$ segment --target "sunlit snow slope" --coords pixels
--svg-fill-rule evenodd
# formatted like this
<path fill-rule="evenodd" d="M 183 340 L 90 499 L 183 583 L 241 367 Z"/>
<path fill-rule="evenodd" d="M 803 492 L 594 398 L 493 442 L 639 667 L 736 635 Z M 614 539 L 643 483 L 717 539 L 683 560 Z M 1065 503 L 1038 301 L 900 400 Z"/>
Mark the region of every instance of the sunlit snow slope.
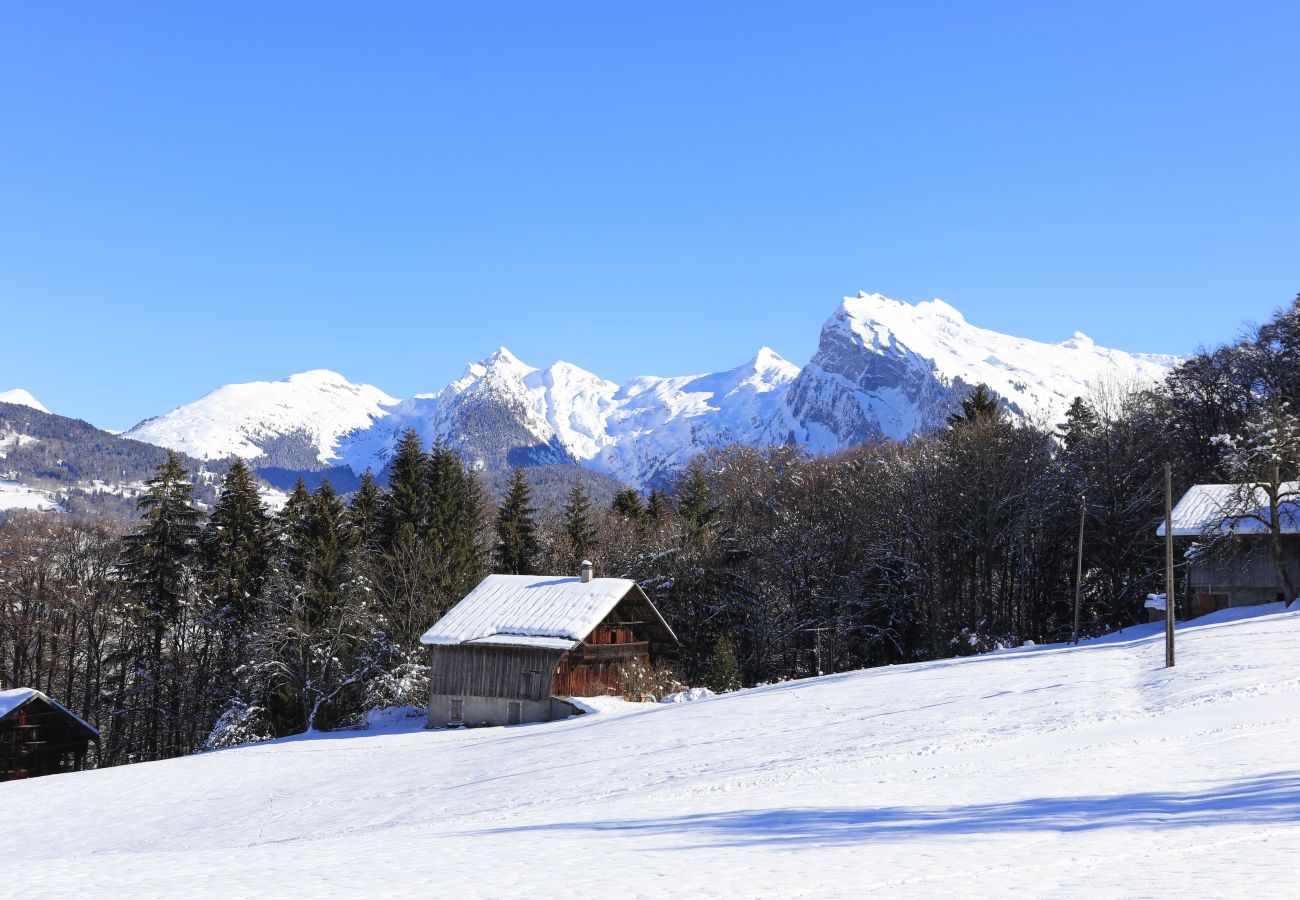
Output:
<path fill-rule="evenodd" d="M 321 464 L 332 458 L 339 436 L 371 425 L 374 420 L 385 414 L 383 407 L 398 402 L 377 388 L 350 382 L 330 370 L 313 370 L 278 381 L 227 385 L 162 416 L 145 420 L 128 431 L 125 436 L 184 452 L 201 459 L 213 459 L 231 455 L 265 461 L 269 448 L 287 441 L 307 448 Z"/>
<path fill-rule="evenodd" d="M 49 413 L 48 409 L 35 398 L 31 393 L 24 389 L 19 388 L 0 392 L 0 403 L 10 403 L 29 407 L 44 413 Z"/>
<path fill-rule="evenodd" d="M 1099 347 L 1081 333 L 1055 344 L 1014 337 L 969 324 L 956 309 L 940 300 L 911 304 L 863 292 L 844 299 L 822 327 L 817 352 L 803 370 L 764 346 L 745 364 L 720 372 L 676 377 L 638 376 L 619 385 L 562 360 L 542 369 L 530 366 L 503 348 L 467 367 L 462 377 L 443 388 L 398 402 L 369 385 L 352 384 L 330 371 L 303 373 L 279 382 L 228 385 L 195 402 L 136 426 L 126 435 L 209 459 L 234 453 L 263 466 L 297 467 L 344 463 L 357 473 L 383 470 L 402 432 L 413 427 L 426 440 L 448 442 L 478 468 L 505 472 L 512 466 L 580 463 L 638 487 L 650 488 L 668 479 L 695 453 L 730 444 L 761 446 L 794 442 L 820 453 L 883 438 L 901 438 L 938 427 L 976 384 L 985 382 L 1004 400 L 1009 413 L 1053 426 L 1076 396 L 1088 397 L 1098 385 L 1145 386 L 1158 380 L 1178 361 L 1175 357 L 1128 353 Z"/>
<path fill-rule="evenodd" d="M 544 725 L 451 732 L 410 727 L 285 741 L 179 760 L 0 785 L 0 810 L 24 810 L 0 830 L 0 866 L 27 896 L 793 896 L 1209 896 L 1294 897 L 1300 863 L 1300 615 L 1276 604 L 1233 622 L 1227 612 L 1179 629 L 1179 666 L 1166 671 L 1158 625 L 1081 647 L 1052 647 L 829 676 L 674 706 L 612 705 L 600 714 Z"/>
<path fill-rule="evenodd" d="M 1060 421 L 1074 397 L 1090 398 L 1097 388 L 1110 384 L 1122 389 L 1148 386 L 1162 378 L 1179 361 L 1178 357 L 1127 352 L 1101 347 L 1081 332 L 1054 344 L 1006 335 L 968 323 L 959 311 L 940 299 L 911 304 L 864 292 L 845 299 L 823 326 L 817 352 L 786 392 L 780 413 L 773 421 L 769 439 L 794 441 L 817 451 L 831 451 L 881 437 L 900 438 L 941 425 L 973 387 L 983 382 L 1002 398 L 1009 413 L 1051 426 Z"/>

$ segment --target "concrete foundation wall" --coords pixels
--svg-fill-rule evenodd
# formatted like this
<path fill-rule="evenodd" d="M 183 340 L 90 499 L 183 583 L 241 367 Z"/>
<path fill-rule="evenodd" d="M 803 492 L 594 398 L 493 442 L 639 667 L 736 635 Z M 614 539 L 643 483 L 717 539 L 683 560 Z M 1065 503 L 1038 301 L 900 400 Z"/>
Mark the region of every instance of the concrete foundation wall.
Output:
<path fill-rule="evenodd" d="M 445 694 L 430 695 L 428 710 L 428 727 L 464 726 L 469 727 L 510 725 L 510 703 L 519 703 L 519 723 L 543 722 L 566 718 L 582 711 L 563 700 L 552 697 L 539 701 L 490 697 L 456 696 Z M 453 699 L 461 700 L 462 706 L 461 722 L 451 721 L 451 708 Z"/>
<path fill-rule="evenodd" d="M 1194 599 L 1204 595 L 1214 595 L 1221 598 L 1226 598 L 1226 602 L 1215 603 L 1217 608 L 1240 607 L 1277 602 L 1280 592 L 1274 584 L 1259 586 L 1227 586 L 1209 583 L 1199 584 L 1192 582 L 1189 592 Z"/>

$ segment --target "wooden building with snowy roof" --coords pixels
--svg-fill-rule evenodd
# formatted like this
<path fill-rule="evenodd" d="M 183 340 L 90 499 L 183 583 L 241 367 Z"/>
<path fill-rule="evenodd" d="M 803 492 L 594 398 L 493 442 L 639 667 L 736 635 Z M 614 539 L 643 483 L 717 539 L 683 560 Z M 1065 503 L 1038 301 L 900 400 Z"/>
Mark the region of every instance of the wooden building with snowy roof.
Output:
<path fill-rule="evenodd" d="M 677 637 L 638 584 L 626 579 L 592 577 L 590 564 L 584 564 L 582 577 L 490 575 L 421 637 L 430 652 L 430 694 L 427 720 L 431 727 L 516 724 L 564 718 L 578 709 L 561 698 L 604 695 L 617 687 L 621 671 L 634 664 L 648 668 L 678 646 Z"/>
<path fill-rule="evenodd" d="M 1188 489 L 1172 510 L 1172 535 L 1197 545 L 1187 555 L 1185 600 L 1178 598 L 1179 612 L 1193 618 L 1221 609 L 1295 599 L 1286 597 L 1272 556 L 1270 525 L 1273 513 L 1266 493 L 1262 485 L 1242 484 L 1197 484 Z M 1283 482 L 1279 487 L 1276 511 L 1283 561 L 1294 583 L 1300 583 L 1300 482 Z M 1153 618 L 1164 619 L 1163 605 L 1149 601 Z M 1162 539 L 1166 529 L 1162 521 L 1155 532 Z"/>
<path fill-rule="evenodd" d="M 79 770 L 84 768 L 90 742 L 99 740 L 98 731 L 60 703 L 34 688 L 19 688 L 0 692 L 0 782 Z"/>

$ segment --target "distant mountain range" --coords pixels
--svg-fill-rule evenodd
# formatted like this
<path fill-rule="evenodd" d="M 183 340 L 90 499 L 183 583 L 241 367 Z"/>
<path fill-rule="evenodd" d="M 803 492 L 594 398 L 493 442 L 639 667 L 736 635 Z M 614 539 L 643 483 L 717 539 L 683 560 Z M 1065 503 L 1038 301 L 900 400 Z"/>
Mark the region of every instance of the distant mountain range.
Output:
<path fill-rule="evenodd" d="M 974 385 L 983 382 L 1002 398 L 1010 414 L 1050 424 L 1060 421 L 1069 403 L 1106 379 L 1137 384 L 1154 383 L 1179 361 L 1177 357 L 1105 349 L 1078 333 L 1058 343 L 1041 343 L 971 326 L 957 310 L 940 300 L 911 304 L 862 292 L 844 299 L 822 327 L 818 350 L 802 369 L 764 347 L 742 366 L 715 373 L 675 377 L 640 376 L 619 385 L 563 361 L 541 369 L 525 364 L 504 348 L 466 369 L 462 377 L 435 392 L 400 400 L 371 385 L 354 383 L 327 369 L 301 373 L 280 381 L 227 385 L 170 412 L 139 423 L 122 437 L 181 451 L 194 459 L 212 461 L 241 456 L 279 486 L 299 473 L 332 471 L 345 482 L 368 469 L 381 474 L 402 431 L 414 427 L 427 441 L 442 440 L 455 447 L 494 483 L 510 466 L 583 467 L 595 476 L 644 488 L 661 484 L 697 452 L 732 443 L 763 445 L 794 442 L 814 452 L 828 452 L 882 438 L 900 438 L 940 426 Z M 44 410 L 25 390 L 0 394 L 0 401 Z"/>

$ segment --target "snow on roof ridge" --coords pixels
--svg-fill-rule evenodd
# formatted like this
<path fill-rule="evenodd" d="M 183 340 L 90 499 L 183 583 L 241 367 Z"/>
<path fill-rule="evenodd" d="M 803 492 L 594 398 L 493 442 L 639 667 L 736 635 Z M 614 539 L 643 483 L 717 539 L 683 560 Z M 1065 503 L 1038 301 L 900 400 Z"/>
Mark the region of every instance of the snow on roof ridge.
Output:
<path fill-rule="evenodd" d="M 580 577 L 545 575 L 494 575 L 488 576 L 423 635 L 420 643 L 427 645 L 465 644 L 505 635 L 520 637 L 558 639 L 576 642 L 584 640 L 600 622 L 629 592 L 637 588 L 635 581 L 618 578 L 596 578 L 584 583 Z"/>
<path fill-rule="evenodd" d="M 1208 531 L 1223 534 L 1260 534 L 1266 531 L 1264 524 L 1251 516 L 1268 516 L 1267 501 L 1261 488 L 1256 485 L 1253 505 L 1243 506 L 1243 497 L 1239 492 L 1247 483 L 1208 483 L 1191 485 L 1172 510 L 1173 535 L 1179 537 L 1200 537 Z M 1300 502 L 1288 499 L 1280 504 L 1281 530 L 1287 534 L 1300 533 Z M 1300 480 L 1281 484 L 1282 494 L 1294 496 L 1300 495 Z M 1164 537 L 1166 525 L 1161 520 L 1156 531 L 1157 536 Z"/>
<path fill-rule="evenodd" d="M 61 703 L 38 689 L 23 687 L 0 691 L 0 719 L 6 716 L 32 699 L 39 697 L 67 714 L 91 732 L 98 738 L 99 731 Z"/>

